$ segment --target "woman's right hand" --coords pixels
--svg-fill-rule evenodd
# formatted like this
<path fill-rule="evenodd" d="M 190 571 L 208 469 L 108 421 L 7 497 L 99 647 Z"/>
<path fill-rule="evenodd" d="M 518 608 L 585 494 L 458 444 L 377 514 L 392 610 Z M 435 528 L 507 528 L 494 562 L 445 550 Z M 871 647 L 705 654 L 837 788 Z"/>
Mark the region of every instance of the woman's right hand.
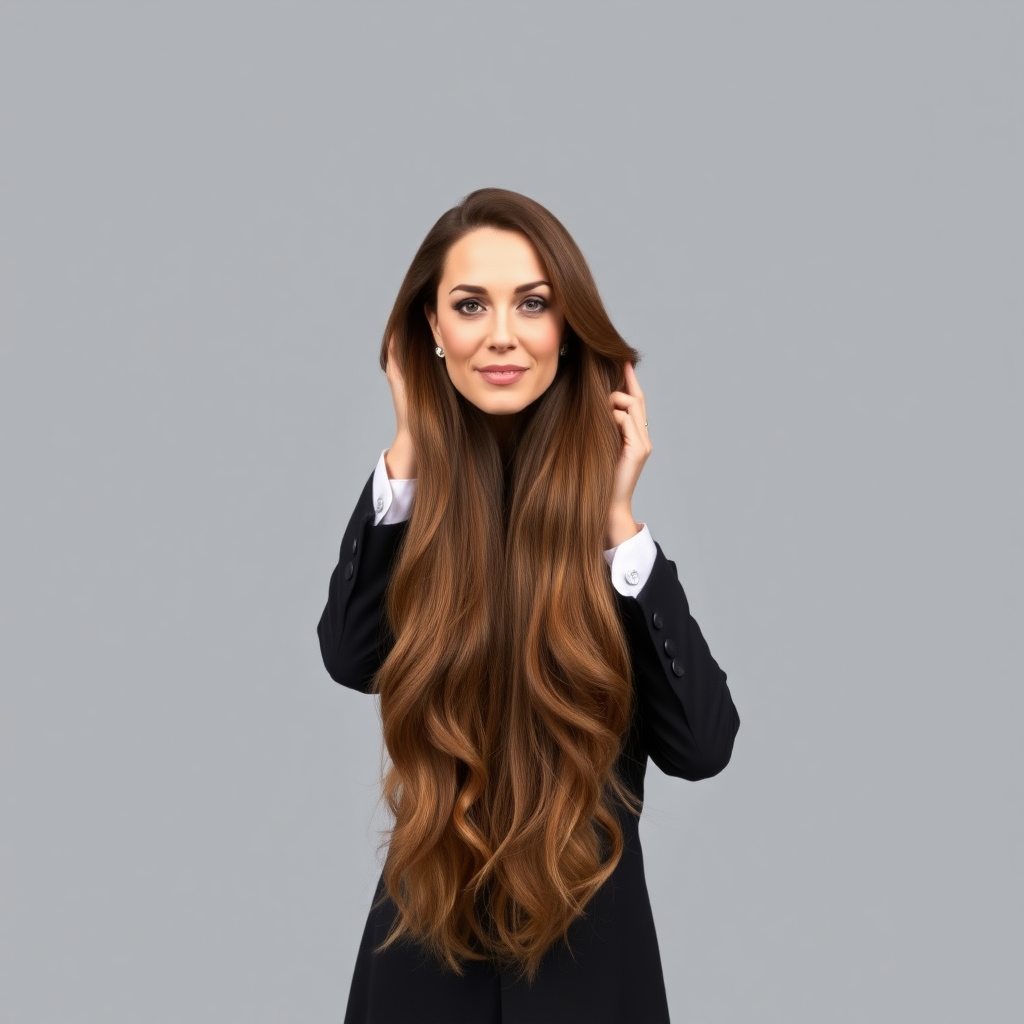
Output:
<path fill-rule="evenodd" d="M 415 454 L 408 422 L 408 407 L 405 383 L 397 360 L 394 356 L 394 336 L 389 341 L 386 375 L 391 391 L 396 417 L 396 439 L 384 457 L 389 477 L 393 479 L 413 479 L 417 476 Z"/>

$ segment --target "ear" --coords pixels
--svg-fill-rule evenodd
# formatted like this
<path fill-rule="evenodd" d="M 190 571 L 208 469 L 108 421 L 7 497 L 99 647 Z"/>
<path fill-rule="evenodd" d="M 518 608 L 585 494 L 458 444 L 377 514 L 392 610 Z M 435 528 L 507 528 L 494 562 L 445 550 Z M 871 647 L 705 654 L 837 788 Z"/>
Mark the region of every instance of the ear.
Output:
<path fill-rule="evenodd" d="M 429 324 L 432 333 L 438 337 L 438 318 L 436 310 L 431 304 L 425 302 L 424 307 L 424 313 Z"/>

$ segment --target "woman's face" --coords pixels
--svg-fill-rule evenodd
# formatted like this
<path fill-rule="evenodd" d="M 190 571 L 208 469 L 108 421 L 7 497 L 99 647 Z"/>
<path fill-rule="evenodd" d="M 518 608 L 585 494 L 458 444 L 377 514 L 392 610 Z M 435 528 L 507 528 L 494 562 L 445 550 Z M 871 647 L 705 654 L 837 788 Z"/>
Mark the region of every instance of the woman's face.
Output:
<path fill-rule="evenodd" d="M 565 321 L 532 242 L 520 233 L 481 227 L 465 235 L 449 249 L 434 308 L 425 309 L 437 345 L 443 347 L 446 369 L 455 388 L 471 403 L 486 413 L 501 415 L 517 413 L 541 396 L 555 379 Z"/>

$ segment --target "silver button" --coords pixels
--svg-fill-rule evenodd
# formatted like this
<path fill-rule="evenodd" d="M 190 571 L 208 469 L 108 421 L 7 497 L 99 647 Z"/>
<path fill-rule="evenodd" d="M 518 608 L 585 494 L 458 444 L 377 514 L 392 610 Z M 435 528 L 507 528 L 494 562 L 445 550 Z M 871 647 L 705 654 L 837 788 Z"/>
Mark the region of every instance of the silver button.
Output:
<path fill-rule="evenodd" d="M 384 503 L 384 499 L 381 497 L 377 498 L 375 508 L 378 513 L 383 510 Z"/>
<path fill-rule="evenodd" d="M 625 578 L 627 583 L 634 586 L 639 584 L 640 579 L 640 575 L 638 571 L 634 569 L 625 574 Z"/>

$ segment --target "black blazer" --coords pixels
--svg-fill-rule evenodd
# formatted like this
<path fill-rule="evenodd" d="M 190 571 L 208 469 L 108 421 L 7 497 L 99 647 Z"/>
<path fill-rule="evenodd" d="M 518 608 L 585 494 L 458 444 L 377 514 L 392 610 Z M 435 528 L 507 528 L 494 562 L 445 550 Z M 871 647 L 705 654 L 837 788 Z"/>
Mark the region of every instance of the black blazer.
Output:
<path fill-rule="evenodd" d="M 381 954 L 373 951 L 386 935 L 395 911 L 389 900 L 371 910 L 356 963 L 345 1024 L 360 1022 L 486 1022 L 640 1024 L 669 1020 L 658 945 L 647 891 L 636 817 L 622 813 L 626 850 L 613 874 L 569 932 L 568 944 L 550 950 L 532 986 L 488 964 L 469 964 L 462 977 L 446 972 L 413 944 L 398 945 Z M 712 656 L 690 609 L 675 568 L 659 548 L 651 576 L 636 598 L 616 595 L 632 661 L 635 694 L 633 726 L 624 738 L 618 765 L 620 775 L 642 800 L 648 756 L 664 773 L 693 781 L 716 775 L 729 763 L 739 720 L 723 671 Z M 393 642 L 384 606 L 385 588 L 407 524 L 373 526 L 372 475 L 349 521 L 317 630 L 324 664 L 332 678 L 346 687 L 366 692 Z"/>

